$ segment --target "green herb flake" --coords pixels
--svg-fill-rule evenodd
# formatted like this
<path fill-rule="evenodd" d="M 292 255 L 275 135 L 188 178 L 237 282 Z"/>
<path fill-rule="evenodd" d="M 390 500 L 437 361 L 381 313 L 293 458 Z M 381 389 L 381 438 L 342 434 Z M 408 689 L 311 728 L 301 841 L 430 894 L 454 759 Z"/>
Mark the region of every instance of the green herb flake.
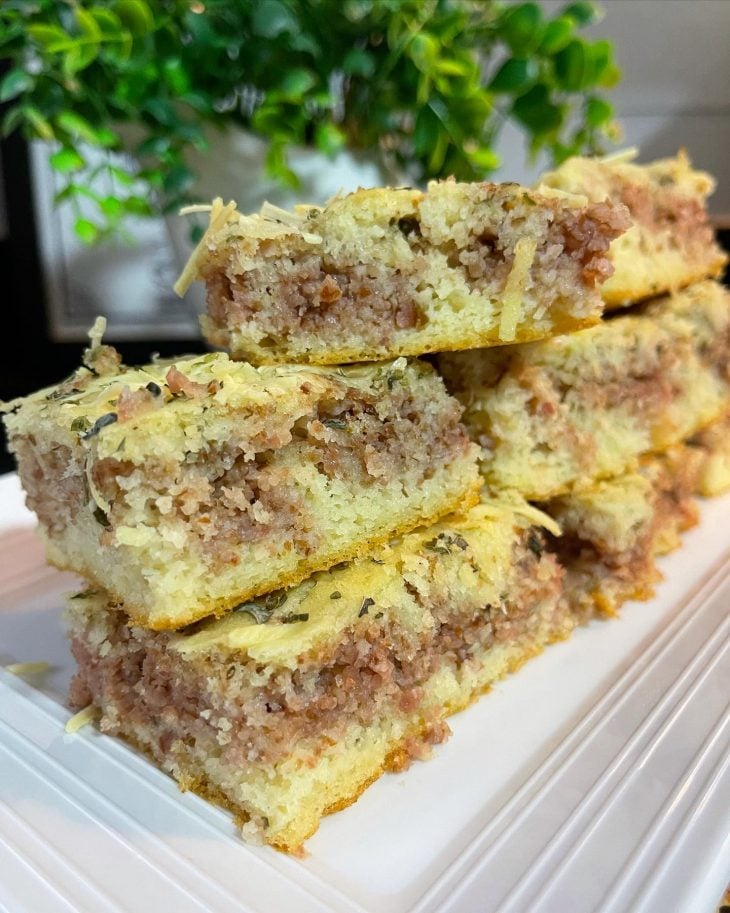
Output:
<path fill-rule="evenodd" d="M 443 533 L 433 539 L 426 542 L 424 546 L 427 550 L 440 554 L 450 555 L 451 553 Z"/>
<path fill-rule="evenodd" d="M 420 223 L 418 219 L 414 217 L 403 217 L 397 220 L 397 226 L 399 231 L 407 238 L 414 234 L 417 238 L 422 236 Z"/>
<path fill-rule="evenodd" d="M 145 389 L 154 397 L 158 397 L 161 395 L 162 391 L 161 387 L 156 383 L 151 381 L 145 385 Z"/>
<path fill-rule="evenodd" d="M 93 512 L 93 516 L 100 525 L 108 529 L 111 525 L 108 517 L 104 511 L 100 507 L 96 507 Z"/>
<path fill-rule="evenodd" d="M 264 601 L 264 605 L 273 612 L 274 611 L 279 608 L 287 601 L 288 595 L 285 590 L 279 590 L 267 595 Z"/>
<path fill-rule="evenodd" d="M 71 431 L 78 432 L 83 432 L 87 431 L 90 427 L 89 419 L 85 416 L 77 416 L 72 422 L 70 427 Z"/>
<path fill-rule="evenodd" d="M 226 675 L 226 679 L 230 680 L 234 675 L 236 670 L 234 666 L 230 666 L 227 670 Z"/>
<path fill-rule="evenodd" d="M 247 614 L 253 619 L 256 624 L 263 624 L 269 621 L 273 612 L 273 608 L 269 608 L 265 604 L 257 602 L 251 602 L 246 604 L 242 604 L 234 607 L 233 611 L 239 614 Z"/>
<path fill-rule="evenodd" d="M 336 590 L 330 594 L 330 599 L 333 600 L 337 600 L 343 597 L 340 591 Z"/>
<path fill-rule="evenodd" d="M 309 620 L 309 613 L 289 613 L 289 614 L 281 618 L 281 624 L 290 624 L 294 623 L 305 622 Z"/>
<path fill-rule="evenodd" d="M 330 418 L 324 420 L 323 423 L 325 427 L 336 430 L 347 430 L 347 423 L 345 420 L 338 418 Z"/>
<path fill-rule="evenodd" d="M 375 600 L 370 597 L 366 597 L 364 600 L 358 613 L 358 618 L 361 618 L 369 613 L 369 608 L 375 604 Z"/>
<path fill-rule="evenodd" d="M 96 420 L 90 429 L 80 435 L 82 440 L 88 440 L 99 434 L 102 429 L 118 421 L 118 417 L 116 413 L 110 412 L 103 415 Z"/>
<path fill-rule="evenodd" d="M 381 611 L 377 613 L 376 613 L 374 617 L 377 620 L 381 619 L 384 615 L 385 614 Z"/>
<path fill-rule="evenodd" d="M 534 529 L 530 531 L 527 540 L 527 547 L 538 559 L 542 556 L 544 549 L 542 540 L 539 534 Z"/>

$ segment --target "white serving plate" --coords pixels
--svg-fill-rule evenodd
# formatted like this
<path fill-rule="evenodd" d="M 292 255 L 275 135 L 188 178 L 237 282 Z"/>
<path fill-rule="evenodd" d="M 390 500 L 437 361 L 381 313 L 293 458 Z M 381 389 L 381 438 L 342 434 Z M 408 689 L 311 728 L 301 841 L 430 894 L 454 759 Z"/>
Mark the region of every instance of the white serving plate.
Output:
<path fill-rule="evenodd" d="M 107 913 L 276 911 L 358 913 L 588 913 L 713 911 L 730 877 L 730 496 L 702 504 L 702 525 L 685 536 L 685 546 L 662 563 L 666 578 L 652 602 L 627 605 L 619 621 L 590 625 L 534 660 L 452 721 L 453 736 L 428 763 L 416 763 L 406 774 L 383 776 L 354 806 L 325 820 L 302 861 L 241 843 L 229 815 L 190 794 L 183 794 L 141 755 L 89 727 L 72 736 L 64 733 L 64 698 L 72 667 L 59 620 L 63 594 L 76 586 L 75 578 L 47 569 L 14 475 L 0 478 L 0 663 L 49 660 L 55 668 L 36 687 L 0 668 L 0 913 Z"/>

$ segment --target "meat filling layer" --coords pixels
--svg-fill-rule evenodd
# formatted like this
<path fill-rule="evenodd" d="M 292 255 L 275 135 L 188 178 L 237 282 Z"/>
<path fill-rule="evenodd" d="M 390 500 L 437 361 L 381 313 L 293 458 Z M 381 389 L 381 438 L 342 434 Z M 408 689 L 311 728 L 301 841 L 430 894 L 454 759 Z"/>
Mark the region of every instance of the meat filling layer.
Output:
<path fill-rule="evenodd" d="M 305 555 L 319 544 L 318 532 L 307 508 L 305 493 L 280 458 L 295 447 L 298 464 L 311 465 L 329 479 L 356 481 L 360 485 L 382 485 L 401 477 L 409 487 L 431 478 L 440 466 L 464 455 L 469 445 L 457 402 L 431 410 L 406 392 L 394 391 L 387 415 L 378 414 L 379 404 L 352 398 L 321 405 L 319 409 L 299 420 L 284 436 L 258 444 L 265 448 L 252 455 L 252 442 L 231 443 L 190 455 L 184 464 L 149 463 L 141 469 L 122 459 L 107 458 L 81 466 L 79 455 L 63 444 L 42 452 L 32 434 L 15 438 L 15 446 L 28 504 L 51 534 L 62 534 L 81 511 L 91 510 L 102 529 L 102 541 L 112 546 L 116 527 L 124 524 L 128 510 L 144 508 L 150 523 L 172 525 L 188 541 L 198 543 L 205 558 L 214 565 L 238 561 L 236 548 L 243 541 L 269 540 L 290 543 Z M 414 450 L 414 439 L 422 440 L 424 446 Z"/>
<path fill-rule="evenodd" d="M 217 757 L 243 771 L 251 764 L 271 764 L 290 755 L 305 739 L 325 746 L 339 739 L 353 720 L 366 725 L 384 714 L 410 714 L 421 706 L 423 683 L 444 664 L 454 668 L 480 661 L 495 643 L 517 642 L 535 632 L 542 621 L 537 609 L 547 601 L 556 604 L 562 575 L 553 556 L 543 550 L 541 534 L 532 529 L 514 553 L 514 586 L 499 605 L 450 606 L 446 594 L 428 605 L 437 623 L 431 631 L 417 636 L 390 622 L 374 605 L 366 618 L 350 628 L 341 644 L 327 655 L 301 656 L 298 669 L 262 667 L 236 652 L 184 656 L 170 647 L 169 635 L 128 627 L 121 612 L 111 613 L 106 639 L 101 645 L 77 633 L 72 643 L 79 670 L 72 685 L 71 702 L 79 708 L 92 701 L 103 709 L 102 729 L 119 734 L 149 733 L 149 749 L 158 760 L 169 762 L 191 750 L 199 757 Z"/>
<path fill-rule="evenodd" d="M 417 218 L 400 219 L 387 229 L 404 235 L 413 254 L 397 270 L 376 260 L 346 265 L 312 251 L 293 256 L 273 245 L 270 257 L 263 248 L 255 268 L 240 269 L 234 248 L 223 248 L 201 267 L 201 278 L 206 282 L 208 314 L 223 344 L 229 331 L 252 323 L 262 347 L 279 345 L 283 341 L 303 334 L 346 341 L 356 336 L 360 342 L 380 347 L 388 344 L 396 331 L 422 327 L 429 321 L 421 302 L 425 270 L 434 250 L 464 279 L 470 291 L 494 299 L 504 292 L 515 261 L 515 243 L 525 234 L 524 223 L 530 220 L 532 234 L 539 239 L 531 270 L 531 284 L 539 290 L 542 311 L 555 307 L 572 314 L 577 299 L 614 272 L 607 252 L 611 241 L 628 225 L 623 212 L 601 202 L 576 212 L 547 212 L 539 217 L 522 202 L 516 203 L 507 195 L 501 203 L 503 210 L 500 224 L 481 224 L 478 215 L 471 221 L 468 243 L 458 247 L 453 241 L 434 242 Z"/>

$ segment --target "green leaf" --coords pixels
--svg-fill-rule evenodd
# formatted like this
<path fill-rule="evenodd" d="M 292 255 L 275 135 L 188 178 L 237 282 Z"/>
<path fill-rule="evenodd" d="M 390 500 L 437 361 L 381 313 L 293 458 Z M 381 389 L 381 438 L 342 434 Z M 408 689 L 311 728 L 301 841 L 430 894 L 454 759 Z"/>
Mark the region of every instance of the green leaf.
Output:
<path fill-rule="evenodd" d="M 278 180 L 283 185 L 296 189 L 300 186 L 300 182 L 297 176 L 288 165 L 286 154 L 286 148 L 284 144 L 280 142 L 272 142 L 269 147 L 266 157 L 266 172 Z"/>
<path fill-rule="evenodd" d="M 294 68 L 286 72 L 280 84 L 279 91 L 285 98 L 293 100 L 299 99 L 308 91 L 316 85 L 317 81 L 316 74 L 310 70 L 303 68 Z"/>
<path fill-rule="evenodd" d="M 182 62 L 179 58 L 167 58 L 162 65 L 162 71 L 165 81 L 172 91 L 177 96 L 181 96 L 188 92 L 191 87 L 191 79 Z"/>
<path fill-rule="evenodd" d="M 148 98 L 144 104 L 142 110 L 163 126 L 168 127 L 173 127 L 177 121 L 177 116 L 174 106 L 171 101 L 167 98 L 157 96 Z"/>
<path fill-rule="evenodd" d="M 413 140 L 414 150 L 418 156 L 426 156 L 439 140 L 439 135 L 441 128 L 440 121 L 429 106 L 425 106 L 418 111 L 413 136 Z"/>
<path fill-rule="evenodd" d="M 61 50 L 65 50 L 74 44 L 74 40 L 62 29 L 59 26 L 51 25 L 34 24 L 28 26 L 27 32 L 31 39 L 49 53 L 55 53 Z"/>
<path fill-rule="evenodd" d="M 111 196 L 107 196 L 100 201 L 100 207 L 105 216 L 109 219 L 115 221 L 123 214 L 124 208 L 123 204 L 117 197 Z"/>
<path fill-rule="evenodd" d="M 37 137 L 43 140 L 49 141 L 55 139 L 55 133 L 50 123 L 37 107 L 30 105 L 23 107 L 23 113 L 26 120 L 29 123 Z"/>
<path fill-rule="evenodd" d="M 113 5 L 113 11 L 134 37 L 144 37 L 154 30 L 155 25 L 154 17 L 147 4 L 141 0 L 117 0 Z"/>
<path fill-rule="evenodd" d="M 373 56 L 365 51 L 357 49 L 350 49 L 344 57 L 342 67 L 344 72 L 348 75 L 368 77 L 373 75 L 375 71 L 375 62 Z"/>
<path fill-rule="evenodd" d="M 534 134 L 545 134 L 557 130 L 562 126 L 564 119 L 564 112 L 561 107 L 552 103 L 547 88 L 542 85 L 536 85 L 512 104 L 512 114 Z"/>
<path fill-rule="evenodd" d="M 326 155 L 332 157 L 344 147 L 346 142 L 346 136 L 338 127 L 331 123 L 324 122 L 317 125 L 315 129 L 315 143 L 317 148 Z"/>
<path fill-rule="evenodd" d="M 3 136 L 8 136 L 23 124 L 25 117 L 25 111 L 23 105 L 15 105 L 7 111 L 3 118 L 1 132 Z"/>
<path fill-rule="evenodd" d="M 163 189 L 167 195 L 178 196 L 184 193 L 193 184 L 195 177 L 191 171 L 185 166 L 181 164 L 171 168 L 163 174 Z"/>
<path fill-rule="evenodd" d="M 77 73 L 83 70 L 91 64 L 97 58 L 99 50 L 99 45 L 95 43 L 92 42 L 88 43 L 77 43 L 66 51 L 63 58 L 63 71 L 67 78 L 71 79 Z"/>
<path fill-rule="evenodd" d="M 74 183 L 69 183 L 60 191 L 55 194 L 52 201 L 57 205 L 70 199 L 76 195 L 78 188 Z"/>
<path fill-rule="evenodd" d="M 547 24 L 537 52 L 543 55 L 550 56 L 563 49 L 574 35 L 574 20 L 566 16 L 561 16 Z"/>
<path fill-rule="evenodd" d="M 165 155 L 170 149 L 170 139 L 168 136 L 152 135 L 137 145 L 134 152 L 139 156 L 143 158 L 150 156 L 159 158 Z"/>
<path fill-rule="evenodd" d="M 77 139 L 93 145 L 99 145 L 99 134 L 95 127 L 87 120 L 73 111 L 63 111 L 56 118 L 58 125 L 69 134 Z"/>
<path fill-rule="evenodd" d="M 468 78 L 473 75 L 476 65 L 473 61 L 466 59 L 461 59 L 440 57 L 436 59 L 434 68 L 437 73 L 446 76 L 455 76 L 464 78 Z"/>
<path fill-rule="evenodd" d="M 33 78 L 20 68 L 15 68 L 8 71 L 0 82 L 0 102 L 6 102 L 33 88 L 34 84 Z"/>
<path fill-rule="evenodd" d="M 74 149 L 66 147 L 50 156 L 49 160 L 52 167 L 57 171 L 63 173 L 68 173 L 82 169 L 86 163 L 80 154 Z"/>
<path fill-rule="evenodd" d="M 74 222 L 74 229 L 76 234 L 85 245 L 92 245 L 98 239 L 99 233 L 98 227 L 93 223 L 87 219 L 80 217 Z"/>
<path fill-rule="evenodd" d="M 577 92 L 581 90 L 590 76 L 590 63 L 586 49 L 585 42 L 579 39 L 574 39 L 561 51 L 555 56 L 555 73 L 558 84 L 561 88 L 570 92 Z"/>
<path fill-rule="evenodd" d="M 108 172 L 110 177 L 124 186 L 131 186 L 135 181 L 135 175 L 131 174 L 116 166 L 108 166 Z"/>
<path fill-rule="evenodd" d="M 435 67 L 440 51 L 439 43 L 433 36 L 424 32 L 420 32 L 415 35 L 408 46 L 408 53 L 416 67 L 423 72 L 429 72 Z"/>
<path fill-rule="evenodd" d="M 595 4 L 586 0 L 579 0 L 579 2 L 570 3 L 561 10 L 561 16 L 569 16 L 579 25 L 584 26 L 596 21 L 599 19 L 599 9 Z"/>
<path fill-rule="evenodd" d="M 501 20 L 502 36 L 516 57 L 525 57 L 539 46 L 543 33 L 543 19 L 541 7 L 536 2 L 529 2 L 510 6 L 503 15 Z"/>
<path fill-rule="evenodd" d="M 611 63 L 606 69 L 602 75 L 597 81 L 597 85 L 602 88 L 609 89 L 615 87 L 620 81 L 622 77 L 622 72 L 618 66 L 614 63 Z"/>
<path fill-rule="evenodd" d="M 613 55 L 613 47 L 610 41 L 604 40 L 599 40 L 587 46 L 586 50 L 590 65 L 590 74 L 592 83 L 599 83 L 610 67 L 614 66 Z"/>
<path fill-rule="evenodd" d="M 590 126 L 599 127 L 611 120 L 613 113 L 613 106 L 602 98 L 589 98 L 585 107 L 585 117 L 586 121 Z"/>
<path fill-rule="evenodd" d="M 502 162 L 501 157 L 491 148 L 484 146 L 471 151 L 465 149 L 465 152 L 471 164 L 477 169 L 486 173 L 491 172 L 499 168 Z"/>
<path fill-rule="evenodd" d="M 537 64 L 534 58 L 524 59 L 513 58 L 506 61 L 497 72 L 489 85 L 490 90 L 496 92 L 509 92 L 529 86 L 537 76 Z"/>
<path fill-rule="evenodd" d="M 126 198 L 123 201 L 125 211 L 136 216 L 148 216 L 152 214 L 152 209 L 148 200 L 142 197 L 134 195 Z"/>
<path fill-rule="evenodd" d="M 288 8 L 279 0 L 257 0 L 253 7 L 252 25 L 254 33 L 262 37 L 272 39 L 283 33 L 295 33 L 301 28 L 296 18 Z"/>
<path fill-rule="evenodd" d="M 99 146 L 106 149 L 111 149 L 117 147 L 120 143 L 120 139 L 117 133 L 111 129 L 106 127 L 100 127 L 96 129 L 96 139 Z"/>
<path fill-rule="evenodd" d="M 105 7 L 99 6 L 89 8 L 88 13 L 93 17 L 102 36 L 109 38 L 113 37 L 122 40 L 124 29 L 121 21 L 117 15 L 111 10 Z"/>
<path fill-rule="evenodd" d="M 80 6 L 74 7 L 74 14 L 80 31 L 83 37 L 89 41 L 98 43 L 102 37 L 101 30 L 94 16 L 87 10 Z"/>

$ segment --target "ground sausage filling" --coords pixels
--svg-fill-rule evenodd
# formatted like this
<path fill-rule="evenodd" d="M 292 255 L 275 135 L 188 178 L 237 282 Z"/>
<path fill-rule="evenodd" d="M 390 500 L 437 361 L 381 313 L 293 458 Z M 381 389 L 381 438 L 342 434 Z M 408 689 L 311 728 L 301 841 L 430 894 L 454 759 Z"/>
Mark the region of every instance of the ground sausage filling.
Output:
<path fill-rule="evenodd" d="M 432 630 L 417 636 L 408 632 L 373 606 L 369 614 L 345 633 L 343 641 L 327 655 L 303 656 L 297 669 L 261 667 L 240 653 L 220 652 L 184 656 L 170 646 L 169 634 L 128 627 L 123 612 L 110 610 L 104 643 L 90 642 L 87 631 L 75 631 L 72 648 L 79 667 L 71 691 L 71 703 L 78 708 L 92 701 L 103 709 L 102 729 L 139 740 L 162 762 L 182 764 L 191 751 L 196 757 L 215 757 L 244 771 L 248 765 L 276 763 L 307 741 L 323 747 L 340 739 L 353 721 L 365 725 L 382 716 L 417 713 L 422 700 L 424 683 L 445 664 L 457 670 L 470 663 L 480 663 L 494 644 L 525 641 L 544 623 L 545 602 L 556 606 L 562 575 L 553 555 L 543 551 L 541 534 L 530 530 L 514 552 L 514 584 L 500 605 L 448 606 L 445 594 L 435 594 L 429 606 L 437 622 Z M 425 726 L 424 740 L 443 738 L 443 726 Z"/>
<path fill-rule="evenodd" d="M 404 235 L 413 254 L 397 269 L 376 261 L 345 265 L 313 251 L 302 251 L 299 257 L 281 253 L 274 244 L 269 257 L 262 251 L 254 268 L 241 269 L 235 246 L 222 248 L 201 266 L 201 277 L 207 285 L 207 307 L 216 340 L 224 344 L 230 331 L 251 325 L 261 347 L 273 347 L 308 334 L 347 344 L 355 337 L 361 345 L 386 346 L 398 330 L 420 328 L 428 322 L 420 300 L 428 258 L 442 258 L 462 277 L 469 291 L 497 299 L 504 291 L 515 260 L 515 243 L 525 235 L 537 238 L 538 245 L 530 271 L 530 284 L 540 290 L 540 308 L 574 313 L 579 300 L 614 272 L 608 254 L 610 241 L 628 226 L 624 212 L 601 202 L 574 213 L 554 210 L 544 201 L 531 207 L 505 194 L 498 217 L 488 218 L 477 210 L 469 223 L 469 240 L 459 247 L 452 241 L 431 241 L 427 226 L 415 218 L 395 220 L 387 230 Z"/>
<path fill-rule="evenodd" d="M 21 476 L 30 507 L 52 535 L 63 533 L 81 511 L 92 511 L 104 543 L 113 546 L 115 527 L 124 525 L 128 510 L 143 505 L 148 524 L 173 526 L 214 567 L 236 561 L 240 542 L 265 540 L 289 544 L 306 555 L 319 544 L 318 532 L 309 513 L 301 484 L 291 477 L 286 460 L 288 450 L 293 454 L 292 465 L 310 465 L 327 478 L 379 486 L 398 478 L 413 487 L 432 477 L 437 468 L 465 454 L 469 445 L 457 402 L 432 408 L 416 400 L 395 378 L 386 416 L 381 405 L 353 395 L 321 406 L 274 440 L 230 442 L 203 452 L 189 454 L 185 463 L 162 464 L 151 461 L 142 468 L 122 459 L 109 458 L 82 464 L 83 456 L 62 445 L 42 453 L 31 435 L 15 438 Z M 423 447 L 414 449 L 414 430 Z M 251 453 L 252 446 L 266 448 Z"/>

